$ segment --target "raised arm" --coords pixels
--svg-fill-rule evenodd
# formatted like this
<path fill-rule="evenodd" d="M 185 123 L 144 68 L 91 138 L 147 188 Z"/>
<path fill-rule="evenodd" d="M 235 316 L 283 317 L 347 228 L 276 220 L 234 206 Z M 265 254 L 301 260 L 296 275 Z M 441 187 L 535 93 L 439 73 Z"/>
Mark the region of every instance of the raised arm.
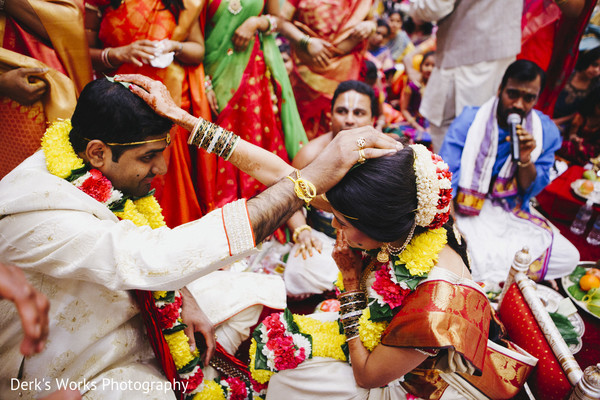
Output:
<path fill-rule="evenodd" d="M 238 168 L 263 182 L 273 186 L 248 201 L 248 211 L 257 244 L 288 219 L 295 211 L 299 210 L 303 203 L 295 193 L 293 182 L 285 177 L 295 172 L 293 168 L 268 151 L 244 141 L 240 140 L 229 160 Z M 343 135 L 336 136 L 314 161 L 300 170 L 300 176 L 314 185 L 317 194 L 324 193 L 336 184 L 358 160 L 360 156 L 357 142 L 358 138 L 364 138 L 364 158 L 369 159 L 393 153 L 402 148 L 401 144 L 388 136 L 378 132 L 374 128 L 366 126 L 345 131 Z M 162 83 L 141 75 L 121 75 L 114 78 L 118 81 L 131 82 L 130 90 L 146 101 L 159 115 L 169 118 L 175 123 L 190 131 L 197 125 L 198 119 L 175 105 L 167 89 Z"/>

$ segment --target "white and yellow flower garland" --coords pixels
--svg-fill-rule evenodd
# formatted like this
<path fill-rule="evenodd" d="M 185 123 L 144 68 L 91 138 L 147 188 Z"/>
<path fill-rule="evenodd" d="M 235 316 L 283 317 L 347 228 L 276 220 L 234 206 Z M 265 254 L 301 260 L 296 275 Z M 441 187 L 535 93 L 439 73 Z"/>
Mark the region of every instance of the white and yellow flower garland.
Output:
<path fill-rule="evenodd" d="M 446 230 L 442 228 L 427 231 L 413 238 L 405 250 L 398 256 L 393 256 L 391 261 L 370 272 L 367 278 L 368 286 L 367 290 L 368 304 L 359 320 L 359 335 L 364 347 L 371 351 L 380 343 L 382 335 L 394 315 L 401 306 L 391 307 L 374 288 L 377 281 L 376 275 L 389 267 L 389 279 L 396 285 L 407 292 L 414 290 L 419 281 L 425 279 L 438 260 L 439 254 L 447 242 Z M 312 336 L 312 357 L 327 357 L 344 361 L 348 359 L 346 339 L 338 321 L 323 322 L 307 316 L 293 315 L 293 320 L 299 329 L 299 333 Z M 250 371 L 253 378 L 260 383 L 266 384 L 276 371 L 258 368 L 256 363 L 257 351 L 261 346 L 265 346 L 268 339 L 265 334 L 261 336 L 254 334 L 250 349 Z M 372 309 L 381 315 L 388 315 L 385 320 L 373 320 Z M 335 284 L 340 291 L 344 290 L 341 274 Z M 397 280 L 396 272 L 401 277 L 403 273 L 408 277 L 403 280 Z M 262 329 L 260 324 L 255 332 Z M 385 307 L 389 308 L 386 312 L 382 311 Z M 262 342 L 258 344 L 257 339 Z"/>
<path fill-rule="evenodd" d="M 70 120 L 60 120 L 50 125 L 42 139 L 42 147 L 46 160 L 47 169 L 51 174 L 69 181 L 87 194 L 106 205 L 119 219 L 132 221 L 136 226 L 149 226 L 154 229 L 166 226 L 160 205 L 152 194 L 138 199 L 124 198 L 120 192 L 112 187 L 112 183 L 96 170 L 90 170 L 75 152 L 69 140 L 69 134 L 72 127 Z M 160 326 L 181 380 L 187 383 L 186 400 L 216 400 L 232 398 L 254 398 L 252 390 L 237 378 L 227 378 L 218 382 L 203 380 L 203 372 L 198 350 L 192 352 L 188 343 L 189 339 L 183 331 L 185 326 L 181 320 L 181 294 L 177 291 L 156 291 L 152 294 L 159 315 L 163 324 Z M 92 191 L 88 190 L 88 186 L 92 186 Z M 101 193 L 101 199 L 97 193 Z"/>

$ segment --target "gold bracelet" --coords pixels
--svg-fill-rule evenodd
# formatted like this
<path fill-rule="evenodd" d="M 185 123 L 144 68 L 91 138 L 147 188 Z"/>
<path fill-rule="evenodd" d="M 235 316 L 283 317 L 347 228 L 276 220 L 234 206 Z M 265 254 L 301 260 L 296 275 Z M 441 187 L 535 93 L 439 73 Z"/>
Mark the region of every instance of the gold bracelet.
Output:
<path fill-rule="evenodd" d="M 203 120 L 202 118 L 198 118 L 198 120 L 191 132 L 188 138 L 188 142 L 186 142 L 190 145 L 196 145 L 197 135 L 198 130 Z"/>
<path fill-rule="evenodd" d="M 517 165 L 520 167 L 525 167 L 531 164 L 532 163 L 531 158 L 527 162 L 523 163 L 521 161 L 517 161 Z"/>
<path fill-rule="evenodd" d="M 355 301 L 366 301 L 366 297 L 364 292 L 359 290 L 355 290 L 357 291 L 352 291 L 343 293 L 338 296 L 338 300 L 339 300 L 341 305 L 342 305 Z"/>
<path fill-rule="evenodd" d="M 312 231 L 312 229 L 309 225 L 305 224 L 295 228 L 295 229 L 293 233 L 292 239 L 294 243 L 297 243 L 297 240 L 300 233 L 305 230 Z"/>
<path fill-rule="evenodd" d="M 296 174 L 296 179 L 295 179 L 288 175 L 287 178 L 291 180 L 294 184 L 294 191 L 297 197 L 305 202 L 308 207 L 316 195 L 316 187 L 309 181 L 302 178 L 299 170 L 295 170 Z"/>
<path fill-rule="evenodd" d="M 113 69 L 117 67 L 111 63 L 109 57 L 109 53 L 112 48 L 108 47 L 106 48 L 104 48 L 101 53 L 101 60 L 104 66 L 110 69 Z"/>
<path fill-rule="evenodd" d="M 233 132 L 229 131 L 230 135 L 228 141 L 223 150 L 220 156 L 226 160 L 228 159 L 231 153 L 235 140 L 237 136 Z"/>
<path fill-rule="evenodd" d="M 228 131 L 224 129 L 224 132 L 221 139 L 221 143 L 219 147 L 219 151 L 214 153 L 218 155 L 218 156 L 222 156 L 231 141 L 234 132 Z"/>

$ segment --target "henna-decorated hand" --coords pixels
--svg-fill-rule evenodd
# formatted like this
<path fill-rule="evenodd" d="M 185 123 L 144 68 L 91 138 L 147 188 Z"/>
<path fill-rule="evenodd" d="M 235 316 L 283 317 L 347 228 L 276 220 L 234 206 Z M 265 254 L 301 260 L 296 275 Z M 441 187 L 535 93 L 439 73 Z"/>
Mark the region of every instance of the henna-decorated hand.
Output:
<path fill-rule="evenodd" d="M 338 229 L 335 245 L 332 252 L 332 256 L 341 273 L 343 278 L 344 286 L 347 291 L 360 289 L 359 282 L 363 267 L 363 262 L 360 253 L 350 248 L 341 229 Z"/>

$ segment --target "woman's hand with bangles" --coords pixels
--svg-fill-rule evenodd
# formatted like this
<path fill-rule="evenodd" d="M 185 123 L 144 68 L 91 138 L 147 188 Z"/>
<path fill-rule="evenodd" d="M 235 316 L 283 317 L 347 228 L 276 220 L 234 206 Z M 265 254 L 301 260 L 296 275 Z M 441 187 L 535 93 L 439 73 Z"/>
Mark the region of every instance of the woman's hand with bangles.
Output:
<path fill-rule="evenodd" d="M 244 51 L 248 46 L 251 40 L 255 35 L 257 31 L 259 22 L 258 19 L 260 17 L 252 16 L 246 20 L 236 29 L 232 38 L 232 42 L 236 51 L 239 52 Z"/>
<path fill-rule="evenodd" d="M 158 115 L 168 118 L 175 123 L 182 126 L 186 129 L 191 130 L 197 120 L 184 110 L 177 106 L 165 85 L 161 82 L 139 74 L 125 74 L 121 75 L 115 75 L 114 80 L 117 82 L 128 82 L 132 84 L 129 87 L 132 93 L 136 94 L 146 102 Z"/>

